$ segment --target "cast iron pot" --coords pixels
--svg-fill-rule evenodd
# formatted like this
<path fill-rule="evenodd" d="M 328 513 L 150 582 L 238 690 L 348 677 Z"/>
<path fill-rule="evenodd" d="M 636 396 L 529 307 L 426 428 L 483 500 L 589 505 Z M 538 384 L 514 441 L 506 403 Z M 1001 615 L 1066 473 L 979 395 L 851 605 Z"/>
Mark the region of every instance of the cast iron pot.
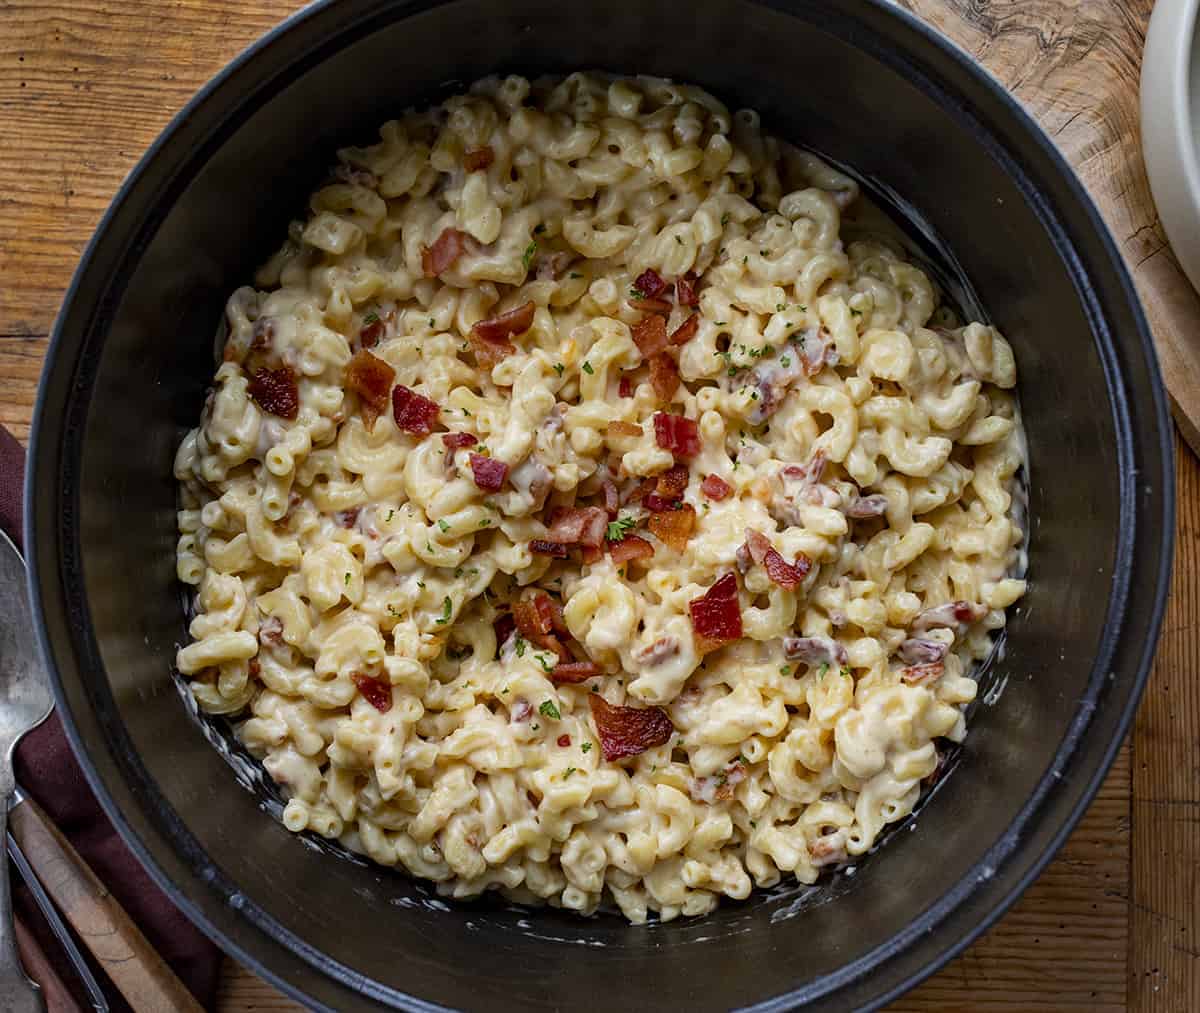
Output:
<path fill-rule="evenodd" d="M 711 1009 L 873 1006 L 909 987 L 977 937 L 1042 869 L 1092 798 L 1132 718 L 1159 629 L 1171 558 L 1173 476 L 1169 422 L 1149 334 L 1121 260 L 1090 201 L 1049 140 L 985 72 L 905 13 L 883 2 L 700 0 L 685 5 L 629 0 L 338 1 L 314 4 L 242 55 L 179 115 L 126 182 L 87 250 L 58 320 L 37 407 L 28 480 L 26 518 L 32 592 L 61 713 L 93 788 L 154 879 L 229 952 L 296 997 L 337 1010 L 378 1003 L 413 1009 Z M 226 297 L 278 243 L 342 142 L 364 140 L 402 107 L 435 99 L 488 72 L 539 73 L 583 68 L 668 75 L 704 84 L 734 107 L 756 107 L 771 130 L 854 168 L 944 256 L 949 286 L 987 309 L 1015 346 L 1029 447 L 1030 592 L 1012 616 L 1005 649 L 986 678 L 995 691 L 977 711 L 956 769 L 916 818 L 856 868 L 813 892 L 785 891 L 725 905 L 711 917 L 643 927 L 490 903 L 446 905 L 402 874 L 329 856 L 284 830 L 241 785 L 184 707 L 170 672 L 186 626 L 175 574 L 173 451 L 197 417 L 213 365 L 213 335 Z"/>

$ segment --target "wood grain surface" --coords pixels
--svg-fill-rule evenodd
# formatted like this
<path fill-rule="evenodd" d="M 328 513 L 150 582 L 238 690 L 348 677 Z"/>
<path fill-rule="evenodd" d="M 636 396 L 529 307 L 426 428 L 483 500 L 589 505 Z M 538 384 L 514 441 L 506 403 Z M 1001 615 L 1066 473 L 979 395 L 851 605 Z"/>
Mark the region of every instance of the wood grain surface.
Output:
<path fill-rule="evenodd" d="M 1200 1010 L 1200 575 L 1200 465 L 1177 440 L 1179 480 L 1178 552 L 1166 625 L 1155 670 L 1132 736 L 1096 800 L 1058 858 L 1009 914 L 943 971 L 891 1007 L 898 1011 L 1128 1010 L 1181 1013 Z M 300 5 L 292 0 L 0 0 L 0 421 L 25 441 L 46 338 L 79 254 L 123 177 L 176 111 L 238 51 Z M 1138 141 L 1137 80 L 1151 0 L 902 0 L 907 7 L 975 55 L 1019 98 L 1055 139 L 1092 191 L 1136 279 L 1153 326 L 1183 433 L 1200 448 L 1192 400 L 1200 398 L 1200 371 L 1186 351 L 1200 320 L 1200 300 L 1185 282 L 1165 239 L 1150 198 Z M 219 1010 L 291 1010 L 299 1008 L 231 961 L 223 975 Z"/>

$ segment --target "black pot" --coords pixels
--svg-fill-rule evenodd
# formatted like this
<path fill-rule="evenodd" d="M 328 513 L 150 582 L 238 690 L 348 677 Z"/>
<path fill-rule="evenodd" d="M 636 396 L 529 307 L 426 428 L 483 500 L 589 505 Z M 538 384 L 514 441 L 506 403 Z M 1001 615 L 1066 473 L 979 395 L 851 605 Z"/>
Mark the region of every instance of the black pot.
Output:
<path fill-rule="evenodd" d="M 636 0 L 459 0 L 445 3 L 342 0 L 314 4 L 238 58 L 178 116 L 123 186 L 84 257 L 58 321 L 38 401 L 28 479 L 26 526 L 34 601 L 63 719 L 91 782 L 117 826 L 163 888 L 230 953 L 294 995 L 339 1010 L 376 1002 L 409 1008 L 705 1009 L 872 1006 L 900 993 L 968 944 L 1012 902 L 1062 843 L 1099 785 L 1131 720 L 1153 652 L 1170 573 L 1174 477 L 1169 419 L 1148 331 L 1121 260 L 1090 200 L 1051 142 L 983 70 L 904 12 L 880 0 L 790 3 L 714 0 L 668 5 Z M 186 637 L 180 591 L 174 580 L 175 506 L 172 453 L 200 410 L 224 299 L 274 247 L 343 142 L 368 139 L 386 118 L 495 70 L 528 73 L 585 68 L 661 74 L 701 83 L 736 107 L 758 108 L 770 130 L 855 168 L 936 247 L 955 252 L 945 270 L 963 279 L 1015 346 L 1029 447 L 1030 592 L 1011 616 L 1006 648 L 989 677 L 1008 684 L 993 703 L 979 706 L 957 768 L 911 824 L 846 875 L 814 891 L 759 895 L 704 918 L 643 927 L 490 903 L 446 906 L 402 874 L 325 855 L 280 827 L 242 786 L 183 705 L 170 676 L 175 648 Z"/>

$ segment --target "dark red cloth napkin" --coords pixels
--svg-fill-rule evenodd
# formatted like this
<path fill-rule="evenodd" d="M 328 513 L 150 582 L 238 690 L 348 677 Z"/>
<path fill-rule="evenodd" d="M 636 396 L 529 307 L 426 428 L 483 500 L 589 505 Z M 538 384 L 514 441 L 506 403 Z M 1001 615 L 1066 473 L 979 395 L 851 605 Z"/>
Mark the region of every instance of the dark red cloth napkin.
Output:
<path fill-rule="evenodd" d="M 94 797 L 68 743 L 57 714 L 52 714 L 43 724 L 24 738 L 16 753 L 16 775 L 23 788 L 40 804 L 142 931 L 148 940 L 206 1008 L 213 1006 L 221 956 L 219 949 L 164 896 L 127 848 Z M 22 547 L 22 490 L 24 471 L 24 448 L 0 425 L 0 526 Z M 63 978 L 75 977 L 69 967 L 60 967 Z"/>

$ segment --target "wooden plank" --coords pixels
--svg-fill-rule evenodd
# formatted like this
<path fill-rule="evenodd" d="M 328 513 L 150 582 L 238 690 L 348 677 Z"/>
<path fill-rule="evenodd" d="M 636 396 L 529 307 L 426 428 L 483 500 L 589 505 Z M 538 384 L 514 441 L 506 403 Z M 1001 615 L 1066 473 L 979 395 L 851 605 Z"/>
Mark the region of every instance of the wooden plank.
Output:
<path fill-rule="evenodd" d="M 1200 736 L 1200 640 L 1197 636 L 1200 609 L 1200 463 L 1191 454 L 1178 453 L 1178 509 L 1176 561 L 1169 604 L 1154 673 L 1137 717 L 1134 735 L 1136 763 L 1134 768 L 1132 897 L 1129 984 L 1132 1008 L 1145 1013 L 1181 1013 L 1200 1009 Z"/>

